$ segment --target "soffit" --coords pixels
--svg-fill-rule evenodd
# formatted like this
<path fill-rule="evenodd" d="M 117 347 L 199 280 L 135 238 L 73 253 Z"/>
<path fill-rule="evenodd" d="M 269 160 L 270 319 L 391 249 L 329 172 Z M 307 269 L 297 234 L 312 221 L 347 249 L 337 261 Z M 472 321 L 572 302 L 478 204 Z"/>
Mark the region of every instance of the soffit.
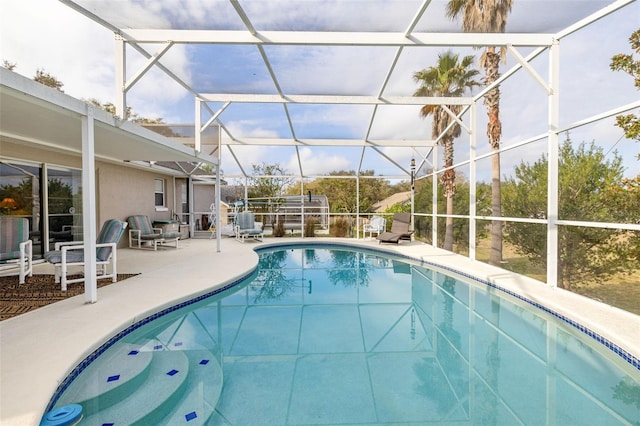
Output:
<path fill-rule="evenodd" d="M 90 110 L 94 117 L 95 158 L 117 161 L 182 161 L 215 163 L 215 157 L 196 153 L 193 149 L 167 139 L 151 131 L 129 122 L 119 122 L 116 118 L 105 112 L 91 107 L 83 102 L 4 69 L 0 68 L 2 83 L 0 87 L 0 133 L 2 137 L 18 141 L 23 144 L 37 146 L 78 155 L 82 154 L 82 118 Z"/>

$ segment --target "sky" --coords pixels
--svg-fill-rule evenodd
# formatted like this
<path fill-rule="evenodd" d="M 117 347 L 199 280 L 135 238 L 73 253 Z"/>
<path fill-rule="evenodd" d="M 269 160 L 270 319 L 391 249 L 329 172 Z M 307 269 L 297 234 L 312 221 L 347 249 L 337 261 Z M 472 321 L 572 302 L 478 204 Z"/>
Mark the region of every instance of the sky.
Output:
<path fill-rule="evenodd" d="M 115 100 L 114 33 L 55 0 L 1 0 L 0 5 L 0 59 L 16 64 L 15 72 L 31 78 L 40 67 L 63 82 L 66 94 L 83 99 L 95 98 L 104 103 Z M 609 71 L 610 58 L 617 53 L 631 53 L 627 37 L 640 26 L 640 6 L 639 2 L 561 40 L 560 87 L 561 127 L 638 99 L 631 77 Z M 396 53 L 396 48 L 264 47 L 284 92 L 296 94 L 377 94 Z M 322 14 L 313 9 L 313 1 L 292 2 L 296 7 L 284 8 L 285 2 L 244 0 L 242 4 L 253 24 L 260 30 L 282 28 L 306 30 L 314 29 L 404 31 L 421 2 L 414 0 L 386 0 L 371 8 L 366 0 L 332 0 L 321 2 Z M 162 62 L 201 93 L 274 93 L 273 83 L 257 49 L 253 46 L 176 45 L 162 58 Z M 158 28 L 187 25 L 191 29 L 217 28 L 244 29 L 229 3 L 212 0 L 113 0 L 99 12 L 119 25 Z M 525 72 L 520 72 L 502 85 L 501 114 L 504 146 L 547 132 L 547 97 L 540 85 Z M 372 106 L 289 106 L 297 138 L 364 138 L 372 115 Z M 194 123 L 194 98 L 160 71 L 154 68 L 137 83 L 128 95 L 128 104 L 142 117 L 162 117 L 167 123 Z M 507 25 L 508 32 L 543 31 L 562 29 L 569 18 L 596 10 L 608 2 L 599 0 L 516 0 Z M 233 105 L 220 116 L 235 137 L 291 137 L 282 106 Z M 379 107 L 370 138 L 431 140 L 431 121 L 419 118 L 418 107 Z M 618 150 L 623 157 L 628 177 L 640 173 L 640 162 L 636 158 L 640 144 L 626 139 L 610 119 L 570 131 L 574 142 L 594 142 L 606 151 Z M 383 94 L 390 96 L 411 96 L 418 87 L 412 78 L 414 72 L 433 65 L 438 54 L 447 48 L 405 49 Z M 306 175 L 325 174 L 334 170 L 355 170 L 361 162 L 362 149 L 301 147 L 298 151 Z M 428 152 L 424 150 L 381 148 L 379 152 L 367 149 L 362 160 L 362 169 L 374 169 L 376 174 L 401 175 L 407 169 L 411 157 Z M 298 172 L 298 160 L 295 149 L 254 146 L 233 149 L 247 173 L 253 164 L 277 162 L 292 173 Z M 415 31 L 455 31 L 459 24 L 440 17 L 445 0 L 432 0 L 429 13 L 419 24 Z M 535 161 L 541 153 L 530 147 L 503 152 L 503 174 L 508 175 L 520 161 Z M 126 59 L 129 75 L 137 71 L 146 60 L 130 48 Z M 483 138 L 486 119 L 480 102 L 478 155 L 489 151 Z M 546 53 L 532 61 L 533 68 L 546 80 L 549 72 Z M 462 138 L 456 142 L 456 162 L 469 158 L 468 141 Z M 224 150 L 222 168 L 231 177 L 241 170 Z M 462 48 L 454 53 L 479 56 L 480 51 Z M 502 72 L 514 66 L 516 59 L 510 54 Z M 215 8 L 203 12 L 202 4 L 215 3 Z M 517 48 L 522 57 L 533 51 L 529 48 Z M 479 168 L 480 180 L 488 176 L 487 168 Z M 100 8 L 101 2 L 80 2 Z M 158 47 L 146 45 L 152 54 Z M 215 112 L 222 104 L 210 104 Z"/>

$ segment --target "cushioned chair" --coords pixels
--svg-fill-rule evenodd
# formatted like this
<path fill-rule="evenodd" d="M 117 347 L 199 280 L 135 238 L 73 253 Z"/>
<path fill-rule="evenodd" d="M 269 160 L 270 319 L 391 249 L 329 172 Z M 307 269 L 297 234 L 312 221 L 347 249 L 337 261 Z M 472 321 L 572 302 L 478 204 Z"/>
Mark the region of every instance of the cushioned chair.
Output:
<path fill-rule="evenodd" d="M 253 212 L 241 212 L 237 214 L 235 229 L 236 239 L 240 241 L 244 242 L 247 237 L 252 238 L 255 240 L 262 241 L 264 235 L 262 223 L 255 221 L 255 216 Z"/>
<path fill-rule="evenodd" d="M 169 232 L 163 233 L 161 228 L 154 228 L 148 216 L 144 215 L 135 215 L 127 218 L 129 226 L 129 247 L 132 248 L 157 250 L 158 246 L 173 244 L 178 248 L 178 241 L 180 236 L 180 232 Z"/>
<path fill-rule="evenodd" d="M 378 235 L 386 230 L 386 219 L 380 216 L 373 216 L 368 223 L 364 224 L 363 229 L 363 237 L 367 237 L 366 236 L 368 232 L 370 238 L 372 238 L 374 233 Z"/>
<path fill-rule="evenodd" d="M 390 232 L 384 232 L 378 235 L 377 238 L 381 244 L 383 242 L 388 243 L 394 243 L 398 244 L 402 240 L 406 240 L 411 241 L 414 231 L 410 230 L 410 213 L 394 213 L 393 219 Z"/>
<path fill-rule="evenodd" d="M 112 219 L 104 222 L 101 230 L 96 241 L 96 263 L 98 267 L 97 279 L 111 278 L 113 283 L 117 281 L 117 260 L 116 251 L 117 245 L 128 223 Z M 45 260 L 55 266 L 55 283 L 61 283 L 62 292 L 67 290 L 67 284 L 84 281 L 84 277 L 71 280 L 67 279 L 68 269 L 71 266 L 84 266 L 85 262 L 84 253 L 84 244 L 82 241 L 64 242 L 54 244 L 56 249 L 45 254 Z M 111 263 L 111 273 L 108 273 L 107 265 Z"/>
<path fill-rule="evenodd" d="M 19 277 L 19 283 L 23 284 L 27 275 L 32 277 L 32 242 L 29 238 L 29 224 L 28 219 L 4 215 L 0 217 L 0 263 L 8 263 L 17 262 L 20 268 Z"/>

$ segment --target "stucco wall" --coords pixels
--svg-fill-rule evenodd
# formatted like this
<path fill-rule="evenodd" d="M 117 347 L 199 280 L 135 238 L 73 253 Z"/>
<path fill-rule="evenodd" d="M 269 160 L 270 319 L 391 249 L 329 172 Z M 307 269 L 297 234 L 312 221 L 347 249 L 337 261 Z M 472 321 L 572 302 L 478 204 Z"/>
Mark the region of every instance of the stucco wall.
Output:
<path fill-rule="evenodd" d="M 101 222 L 109 218 L 114 218 L 125 220 L 128 216 L 140 214 L 147 215 L 153 220 L 170 220 L 174 204 L 173 178 L 152 169 L 148 171 L 107 163 L 96 163 L 96 185 L 98 189 L 96 196 L 99 214 L 99 218 Z M 156 211 L 154 200 L 154 181 L 157 178 L 165 180 L 165 205 L 168 211 Z"/>
<path fill-rule="evenodd" d="M 194 184 L 194 214 L 195 219 L 200 221 L 200 228 L 207 228 L 206 224 L 210 212 L 210 208 L 215 199 L 215 185 Z M 224 225 L 228 223 L 228 208 L 223 204 L 220 211 L 221 219 L 221 224 Z"/>

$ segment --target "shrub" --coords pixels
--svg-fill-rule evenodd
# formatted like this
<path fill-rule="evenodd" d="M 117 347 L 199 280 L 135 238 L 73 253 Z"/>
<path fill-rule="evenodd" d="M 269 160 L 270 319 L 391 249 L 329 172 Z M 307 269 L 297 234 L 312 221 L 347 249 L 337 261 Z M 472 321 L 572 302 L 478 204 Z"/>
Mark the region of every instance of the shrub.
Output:
<path fill-rule="evenodd" d="M 331 232 L 331 235 L 335 237 L 347 237 L 348 235 L 350 226 L 348 218 L 337 218 L 334 222 Z"/>
<path fill-rule="evenodd" d="M 315 229 L 317 221 L 316 219 L 312 218 L 308 218 L 306 221 L 304 229 L 304 236 L 307 237 L 315 237 Z"/>
<path fill-rule="evenodd" d="M 273 224 L 273 236 L 276 237 L 283 237 L 285 234 L 284 224 L 282 221 L 278 221 L 278 222 Z"/>

